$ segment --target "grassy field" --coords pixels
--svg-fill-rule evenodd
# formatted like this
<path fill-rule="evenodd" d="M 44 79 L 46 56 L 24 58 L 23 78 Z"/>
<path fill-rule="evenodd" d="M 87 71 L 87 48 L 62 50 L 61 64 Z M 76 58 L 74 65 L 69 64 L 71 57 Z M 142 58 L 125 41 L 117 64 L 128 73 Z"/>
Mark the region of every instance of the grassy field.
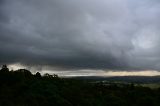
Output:
<path fill-rule="evenodd" d="M 160 83 L 151 83 L 147 84 L 139 84 L 144 87 L 148 87 L 152 89 L 155 89 L 160 88 Z"/>

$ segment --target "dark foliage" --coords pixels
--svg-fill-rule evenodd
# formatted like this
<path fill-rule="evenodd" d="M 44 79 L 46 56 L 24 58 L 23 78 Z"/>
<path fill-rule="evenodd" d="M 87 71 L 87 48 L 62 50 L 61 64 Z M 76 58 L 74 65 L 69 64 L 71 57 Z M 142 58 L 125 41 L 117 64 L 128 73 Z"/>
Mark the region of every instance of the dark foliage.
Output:
<path fill-rule="evenodd" d="M 65 78 L 60 78 L 56 75 L 52 75 L 46 74 L 43 76 L 38 72 L 34 75 L 29 71 L 24 69 L 20 69 L 15 71 L 9 71 L 8 67 L 4 65 L 0 71 L 0 106 L 160 106 L 160 89 L 154 89 L 154 90 L 149 88 L 138 86 L 134 86 L 134 84 L 125 84 L 120 86 L 120 85 L 109 83 L 111 84 L 97 83 L 90 83 L 84 80 L 73 79 Z"/>

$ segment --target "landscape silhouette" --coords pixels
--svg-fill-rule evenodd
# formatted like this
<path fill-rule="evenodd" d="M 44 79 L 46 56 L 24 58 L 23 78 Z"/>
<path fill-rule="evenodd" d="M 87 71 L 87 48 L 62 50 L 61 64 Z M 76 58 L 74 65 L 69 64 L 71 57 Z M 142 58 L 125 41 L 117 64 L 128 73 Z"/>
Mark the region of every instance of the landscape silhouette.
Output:
<path fill-rule="evenodd" d="M 104 83 L 103 81 L 97 82 L 94 80 L 74 78 L 61 78 L 56 75 L 57 74 L 52 75 L 45 73 L 47 74 L 41 75 L 39 71 L 35 74 L 32 74 L 29 70 L 23 69 L 13 70 L 9 70 L 6 65 L 3 65 L 1 70 L 0 71 L 0 106 L 160 106 L 160 88 L 152 89 L 148 87 L 144 87 L 139 85 L 135 85 L 134 83 L 120 83 L 106 82 Z"/>

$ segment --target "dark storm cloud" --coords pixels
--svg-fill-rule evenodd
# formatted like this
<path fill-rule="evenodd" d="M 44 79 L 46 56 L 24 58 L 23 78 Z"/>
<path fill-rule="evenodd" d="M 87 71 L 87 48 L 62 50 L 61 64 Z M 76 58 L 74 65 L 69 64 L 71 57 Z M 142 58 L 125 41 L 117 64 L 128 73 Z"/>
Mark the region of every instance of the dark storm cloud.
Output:
<path fill-rule="evenodd" d="M 160 70 L 160 51 L 159 47 L 160 33 L 159 29 L 160 25 L 159 16 L 160 18 L 160 2 L 157 0 L 142 0 L 140 1 L 124 0 L 68 0 L 6 0 L 0 3 L 0 64 L 8 63 L 6 64 L 20 63 L 26 65 L 41 65 L 43 66 L 48 65 L 54 67 L 74 69 L 107 69 L 126 70 L 155 69 Z"/>

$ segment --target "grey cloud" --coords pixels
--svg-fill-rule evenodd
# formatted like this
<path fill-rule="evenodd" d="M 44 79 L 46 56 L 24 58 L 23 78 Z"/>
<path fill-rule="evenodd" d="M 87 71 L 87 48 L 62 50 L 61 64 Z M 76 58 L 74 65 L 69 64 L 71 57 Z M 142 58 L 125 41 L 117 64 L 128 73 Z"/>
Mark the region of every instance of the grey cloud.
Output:
<path fill-rule="evenodd" d="M 20 63 L 26 65 L 39 65 L 43 66 L 48 65 L 52 67 L 57 67 L 67 69 L 103 69 L 128 70 L 155 69 L 160 70 L 159 39 L 159 33 L 160 23 L 159 19 L 160 13 L 160 3 L 156 0 L 149 1 L 149 0 L 136 1 L 126 0 L 111 0 L 113 1 L 105 0 L 66 0 L 21 0 L 6 0 L 0 4 L 0 43 L 0 64 L 5 64 Z"/>

